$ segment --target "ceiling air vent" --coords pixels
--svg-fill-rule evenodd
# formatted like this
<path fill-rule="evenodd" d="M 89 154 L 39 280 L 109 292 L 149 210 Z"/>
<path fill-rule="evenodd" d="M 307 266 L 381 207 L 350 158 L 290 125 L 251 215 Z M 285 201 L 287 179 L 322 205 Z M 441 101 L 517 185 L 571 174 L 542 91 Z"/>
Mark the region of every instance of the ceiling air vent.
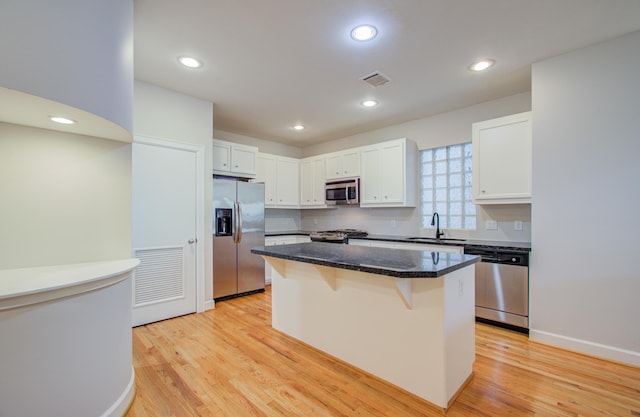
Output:
<path fill-rule="evenodd" d="M 379 72 L 375 72 L 362 78 L 363 81 L 374 87 L 382 86 L 390 81 L 387 77 Z"/>

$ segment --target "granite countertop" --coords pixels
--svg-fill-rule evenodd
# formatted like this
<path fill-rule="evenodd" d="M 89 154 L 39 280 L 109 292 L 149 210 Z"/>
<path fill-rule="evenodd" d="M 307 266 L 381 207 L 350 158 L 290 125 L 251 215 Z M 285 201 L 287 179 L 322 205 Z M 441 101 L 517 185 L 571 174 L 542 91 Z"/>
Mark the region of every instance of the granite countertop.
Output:
<path fill-rule="evenodd" d="M 284 231 L 280 230 L 282 231 L 273 231 L 265 232 L 265 236 L 267 237 L 274 236 L 295 235 L 300 235 L 307 236 L 315 232 L 311 231 L 297 230 L 292 230 Z"/>
<path fill-rule="evenodd" d="M 438 240 L 434 238 L 426 237 L 419 239 L 409 239 L 408 237 L 400 236 L 376 235 L 369 235 L 362 239 L 385 241 L 409 243 L 416 243 L 440 245 L 469 247 L 476 248 L 485 248 L 506 250 L 519 251 L 531 251 L 531 242 L 526 242 L 496 241 L 469 239 L 448 239 L 446 238 Z"/>
<path fill-rule="evenodd" d="M 426 236 L 419 239 L 412 239 L 408 236 L 384 235 L 369 235 L 365 237 L 358 237 L 357 239 L 407 243 L 424 244 L 444 245 L 453 246 L 461 246 L 466 248 L 485 249 L 494 249 L 507 250 L 517 252 L 531 252 L 531 242 L 498 241 L 471 239 L 443 239 L 437 240 Z M 291 231 L 270 231 L 265 233 L 265 236 L 300 235 L 309 235 L 312 231 L 293 230 Z"/>
<path fill-rule="evenodd" d="M 298 244 L 254 247 L 251 252 L 255 254 L 331 267 L 358 271 L 401 278 L 436 278 L 480 261 L 480 257 L 472 255 L 455 254 L 421 251 L 394 249 L 316 242 Z"/>

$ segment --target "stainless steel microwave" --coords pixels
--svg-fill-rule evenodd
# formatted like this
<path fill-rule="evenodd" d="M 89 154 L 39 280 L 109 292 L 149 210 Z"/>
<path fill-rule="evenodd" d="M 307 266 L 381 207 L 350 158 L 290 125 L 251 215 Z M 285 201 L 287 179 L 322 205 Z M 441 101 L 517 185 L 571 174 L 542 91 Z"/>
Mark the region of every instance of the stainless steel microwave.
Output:
<path fill-rule="evenodd" d="M 346 179 L 326 182 L 325 187 L 325 200 L 327 205 L 359 205 L 360 201 L 360 194 L 359 192 L 360 178 L 349 178 L 351 179 Z"/>

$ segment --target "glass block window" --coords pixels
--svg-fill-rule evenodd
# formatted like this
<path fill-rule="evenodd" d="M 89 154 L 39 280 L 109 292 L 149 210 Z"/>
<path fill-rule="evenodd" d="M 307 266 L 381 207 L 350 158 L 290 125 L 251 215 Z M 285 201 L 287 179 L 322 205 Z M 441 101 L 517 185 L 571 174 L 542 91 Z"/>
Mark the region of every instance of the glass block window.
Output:
<path fill-rule="evenodd" d="M 472 143 L 468 143 L 424 150 L 420 151 L 421 165 L 421 223 L 423 228 L 432 228 L 431 221 L 434 212 L 438 212 L 440 219 L 440 227 L 452 229 L 476 229 L 476 208 L 472 201 Z"/>

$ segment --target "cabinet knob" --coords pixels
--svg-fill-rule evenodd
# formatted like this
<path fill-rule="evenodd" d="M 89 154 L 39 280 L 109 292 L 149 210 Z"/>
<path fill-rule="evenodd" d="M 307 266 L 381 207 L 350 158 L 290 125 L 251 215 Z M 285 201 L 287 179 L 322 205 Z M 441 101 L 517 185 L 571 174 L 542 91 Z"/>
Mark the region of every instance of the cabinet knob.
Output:
<path fill-rule="evenodd" d="M 337 172 L 334 174 L 339 175 L 339 172 Z"/>
<path fill-rule="evenodd" d="M 233 167 L 238 168 L 238 165 L 236 165 Z"/>
<path fill-rule="evenodd" d="M 225 163 L 223 163 L 223 166 L 227 166 L 227 164 Z"/>

